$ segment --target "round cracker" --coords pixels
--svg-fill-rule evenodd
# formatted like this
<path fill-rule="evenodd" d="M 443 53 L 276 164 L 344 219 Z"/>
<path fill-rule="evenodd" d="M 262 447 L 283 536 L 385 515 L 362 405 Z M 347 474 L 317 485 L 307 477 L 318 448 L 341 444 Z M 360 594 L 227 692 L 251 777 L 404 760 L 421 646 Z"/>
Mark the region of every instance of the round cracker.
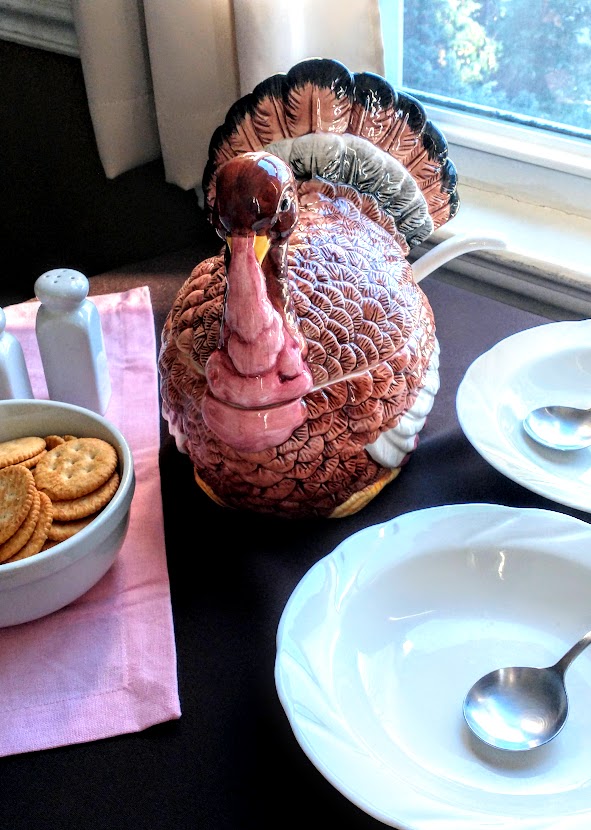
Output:
<path fill-rule="evenodd" d="M 41 500 L 39 491 L 35 490 L 32 504 L 28 514 L 18 530 L 6 541 L 0 545 L 0 563 L 2 563 L 17 553 L 29 540 L 35 529 L 39 515 Z"/>
<path fill-rule="evenodd" d="M 37 487 L 44 492 L 54 501 L 79 498 L 99 488 L 109 479 L 117 467 L 118 459 L 116 449 L 104 439 L 86 437 L 67 441 L 48 452 L 35 467 L 34 474 Z"/>
<path fill-rule="evenodd" d="M 59 435 L 52 434 L 45 437 L 46 447 L 47 450 L 50 450 L 61 444 L 63 444 L 65 439 Z"/>
<path fill-rule="evenodd" d="M 83 518 L 99 511 L 111 500 L 118 488 L 120 481 L 119 473 L 116 470 L 111 477 L 100 487 L 96 490 L 88 494 L 77 499 L 61 500 L 57 500 L 53 501 L 53 510 L 54 520 L 63 521 L 70 521 Z"/>
<path fill-rule="evenodd" d="M 0 442 L 0 468 L 19 463 L 33 457 L 45 449 L 45 442 L 43 438 L 36 436 L 27 436 L 20 438 Z"/>
<path fill-rule="evenodd" d="M 47 451 L 44 449 L 38 454 L 26 460 L 18 463 L 22 466 L 26 466 L 29 470 L 36 466 L 37 463 L 43 458 Z"/>
<path fill-rule="evenodd" d="M 34 555 L 40 552 L 48 537 L 48 533 L 51 527 L 53 514 L 51 500 L 44 494 L 40 492 L 40 509 L 36 525 L 32 535 L 26 544 L 14 555 L 6 562 L 14 562 Z"/>
<path fill-rule="evenodd" d="M 99 513 L 96 513 L 81 519 L 70 521 L 53 521 L 48 533 L 48 538 L 53 541 L 59 542 L 64 541 L 79 532 L 91 522 Z"/>
<path fill-rule="evenodd" d="M 25 467 L 17 465 L 0 469 L 0 544 L 10 538 L 20 527 L 28 515 L 34 497 L 35 485 L 33 474 Z"/>

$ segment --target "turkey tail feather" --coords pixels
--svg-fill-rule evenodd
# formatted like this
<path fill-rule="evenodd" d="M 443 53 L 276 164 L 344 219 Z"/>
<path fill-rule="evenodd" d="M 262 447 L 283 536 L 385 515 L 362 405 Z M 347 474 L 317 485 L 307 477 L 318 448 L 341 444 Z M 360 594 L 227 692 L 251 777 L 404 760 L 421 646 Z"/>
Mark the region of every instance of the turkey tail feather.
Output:
<path fill-rule="evenodd" d="M 318 59 L 300 62 L 287 73 L 284 91 L 284 102 L 286 117 L 291 136 L 296 137 L 309 133 L 320 132 L 343 133 L 347 131 L 350 116 L 352 91 L 354 84 L 353 77 L 347 68 L 336 61 L 324 59 Z"/>
<path fill-rule="evenodd" d="M 272 142 L 290 135 L 287 116 L 283 102 L 285 79 L 284 75 L 277 74 L 260 83 L 252 92 L 252 121 L 260 140 L 264 146 Z"/>
<path fill-rule="evenodd" d="M 428 118 L 420 102 L 408 94 L 397 91 L 384 78 L 372 73 L 352 73 L 339 61 L 318 58 L 302 61 L 284 74 L 273 75 L 256 86 L 253 92 L 241 98 L 229 109 L 224 123 L 213 133 L 203 180 L 206 204 L 210 210 L 215 200 L 215 186 L 218 168 L 227 160 L 244 152 L 266 150 L 279 155 L 292 166 L 297 179 L 321 178 L 350 185 L 375 197 L 380 207 L 392 217 L 411 245 L 420 243 L 436 228 L 453 218 L 459 207 L 456 170 L 448 157 L 446 138 Z"/>
<path fill-rule="evenodd" d="M 348 131 L 367 139 L 373 144 L 382 147 L 385 138 L 390 132 L 397 117 L 398 94 L 382 77 L 369 73 L 360 73 L 355 75 L 354 97 Z"/>

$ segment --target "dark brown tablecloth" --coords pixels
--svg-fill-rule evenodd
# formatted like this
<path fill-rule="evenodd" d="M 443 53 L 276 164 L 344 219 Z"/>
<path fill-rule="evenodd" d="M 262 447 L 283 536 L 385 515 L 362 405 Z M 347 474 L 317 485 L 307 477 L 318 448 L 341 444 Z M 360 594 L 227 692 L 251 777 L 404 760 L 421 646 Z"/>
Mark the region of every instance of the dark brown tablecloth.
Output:
<path fill-rule="evenodd" d="M 477 356 L 508 335 L 549 320 L 430 278 L 421 283 L 433 306 L 441 349 L 441 387 L 417 449 L 400 476 L 360 513 L 342 520 L 287 523 L 267 517 L 230 513 L 214 505 L 195 485 L 188 457 L 179 454 L 163 423 L 160 461 L 167 551 L 178 658 L 182 718 L 142 732 L 87 744 L 0 759 L 0 826 L 9 830 L 73 828 L 85 830 L 245 830 L 282 826 L 376 830 L 384 825 L 361 811 L 326 781 L 297 744 L 277 696 L 274 681 L 275 637 L 281 612 L 299 580 L 310 567 L 353 531 L 415 509 L 452 503 L 483 502 L 557 510 L 588 521 L 589 517 L 547 500 L 510 481 L 485 462 L 465 439 L 456 418 L 455 395 L 464 372 Z M 121 291 L 141 284 L 150 286 L 157 336 L 176 293 L 193 266 L 208 252 L 197 248 L 91 278 L 91 294 Z"/>

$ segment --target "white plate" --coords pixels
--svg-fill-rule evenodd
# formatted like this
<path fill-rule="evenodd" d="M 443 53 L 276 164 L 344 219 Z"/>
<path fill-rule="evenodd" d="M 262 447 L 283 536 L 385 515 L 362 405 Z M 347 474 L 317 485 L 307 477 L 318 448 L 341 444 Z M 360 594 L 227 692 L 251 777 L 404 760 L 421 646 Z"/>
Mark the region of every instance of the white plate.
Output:
<path fill-rule="evenodd" d="M 353 534 L 303 576 L 285 607 L 278 627 L 275 678 L 278 694 L 299 744 L 321 773 L 347 798 L 384 824 L 406 830 L 589 830 L 591 817 L 591 650 L 582 654 L 567 671 L 570 714 L 560 736 L 540 748 L 516 753 L 493 749 L 473 738 L 462 717 L 462 701 L 471 684 L 488 670 L 509 665 L 551 665 L 591 627 L 591 527 L 586 522 L 552 511 L 477 504 L 435 507 L 414 512 Z"/>
<path fill-rule="evenodd" d="M 459 422 L 468 440 L 489 463 L 503 474 L 527 488 L 556 502 L 591 513 L 591 448 L 568 452 L 549 449 L 538 444 L 525 433 L 522 424 L 523 418 L 533 408 L 557 403 L 581 407 L 591 407 L 591 319 L 582 321 L 550 323 L 520 332 L 503 340 L 475 360 L 468 369 L 458 389 L 456 403 Z"/>

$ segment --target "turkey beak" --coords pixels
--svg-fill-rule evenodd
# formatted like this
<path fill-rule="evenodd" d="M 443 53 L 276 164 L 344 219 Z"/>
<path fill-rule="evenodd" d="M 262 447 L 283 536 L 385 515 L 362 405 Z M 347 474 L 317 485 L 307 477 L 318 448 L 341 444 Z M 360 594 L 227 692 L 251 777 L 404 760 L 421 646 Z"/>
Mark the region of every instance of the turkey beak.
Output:
<path fill-rule="evenodd" d="M 265 235 L 257 235 L 252 238 L 255 255 L 260 266 L 261 265 L 270 247 L 270 239 Z M 226 242 L 230 255 L 232 251 L 232 235 L 226 235 Z"/>

